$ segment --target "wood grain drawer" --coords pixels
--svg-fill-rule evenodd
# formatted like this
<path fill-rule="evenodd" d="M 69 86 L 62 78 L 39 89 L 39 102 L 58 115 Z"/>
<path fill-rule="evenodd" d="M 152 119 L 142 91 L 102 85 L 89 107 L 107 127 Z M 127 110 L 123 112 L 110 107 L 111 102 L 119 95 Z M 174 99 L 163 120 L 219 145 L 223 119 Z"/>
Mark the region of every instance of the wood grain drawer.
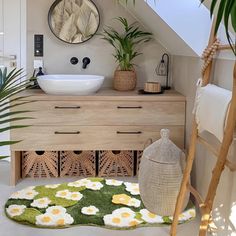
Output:
<path fill-rule="evenodd" d="M 11 133 L 11 140 L 22 140 L 24 141 L 11 146 L 11 150 L 17 151 L 22 150 L 32 151 L 35 150 L 48 150 L 52 151 L 57 150 L 142 150 L 147 140 L 151 138 L 154 140 L 160 139 L 159 133 L 162 128 L 167 128 L 164 126 L 48 126 L 33 126 L 18 130 L 13 130 Z M 184 148 L 184 126 L 169 126 L 171 133 L 171 138 L 179 147 Z"/>
<path fill-rule="evenodd" d="M 33 103 L 23 105 L 20 109 L 34 111 L 29 115 L 36 119 L 21 121 L 21 124 L 48 125 L 115 125 L 180 125 L 185 125 L 185 102 L 143 102 L 105 101 L 38 101 Z"/>

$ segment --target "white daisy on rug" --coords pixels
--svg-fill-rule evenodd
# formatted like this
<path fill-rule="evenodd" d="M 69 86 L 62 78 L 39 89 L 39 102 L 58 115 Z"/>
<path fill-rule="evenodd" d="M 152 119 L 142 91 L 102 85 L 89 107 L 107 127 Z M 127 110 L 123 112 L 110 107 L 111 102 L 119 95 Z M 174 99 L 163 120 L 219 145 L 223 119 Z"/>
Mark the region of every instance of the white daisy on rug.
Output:
<path fill-rule="evenodd" d="M 59 227 L 73 224 L 74 220 L 71 216 L 70 214 L 64 212 L 64 210 L 62 211 L 60 211 L 60 207 L 59 206 L 56 208 L 52 209 L 44 214 L 37 216 L 36 217 L 36 225 L 45 226 L 55 226 Z M 55 213 L 57 210 L 58 215 Z M 51 213 L 53 212 L 56 214 Z M 58 212 L 62 212 L 60 213 L 58 213 Z"/>
<path fill-rule="evenodd" d="M 45 197 L 43 198 L 35 199 L 31 204 L 32 207 L 36 207 L 41 209 L 43 208 L 47 208 L 48 206 L 51 202 L 51 200 L 49 198 Z"/>
<path fill-rule="evenodd" d="M 139 184 L 137 183 L 131 183 L 125 182 L 124 184 L 126 187 L 126 191 L 130 192 L 132 195 L 140 195 Z"/>
<path fill-rule="evenodd" d="M 103 219 L 106 226 L 121 227 L 119 228 L 133 227 L 138 225 L 142 223 L 143 222 L 136 219 L 135 218 L 135 212 L 128 208 L 122 208 L 115 210 L 111 213 L 113 214 L 105 215 Z"/>
<path fill-rule="evenodd" d="M 18 191 L 16 192 L 12 194 L 11 193 L 10 199 L 20 199 L 21 195 L 21 193 L 22 192 Z"/>
<path fill-rule="evenodd" d="M 136 207 L 136 208 L 140 207 L 141 203 L 141 201 L 135 198 L 131 198 L 133 199 L 130 199 L 127 205 L 132 207 Z"/>
<path fill-rule="evenodd" d="M 91 181 L 90 183 L 86 184 L 86 188 L 92 190 L 99 190 L 104 187 L 102 183 L 98 182 L 93 182 Z"/>
<path fill-rule="evenodd" d="M 80 179 L 82 180 L 77 180 L 77 181 L 69 183 L 68 186 L 71 187 L 84 187 L 88 184 L 91 183 L 91 180 L 87 179 Z"/>
<path fill-rule="evenodd" d="M 50 207 L 46 209 L 46 213 L 51 214 L 49 215 L 57 216 L 62 215 L 66 213 L 66 208 L 65 208 L 61 206 L 54 206 Z"/>
<path fill-rule="evenodd" d="M 55 218 L 54 220 L 53 215 L 46 213 L 44 214 L 43 214 L 36 216 L 36 225 L 45 226 L 54 226 L 55 224 Z"/>
<path fill-rule="evenodd" d="M 45 188 L 54 189 L 58 188 L 60 185 L 61 184 L 52 184 L 50 185 L 45 185 Z"/>
<path fill-rule="evenodd" d="M 141 211 L 140 209 L 141 216 L 142 214 L 142 219 L 146 222 L 151 224 L 154 223 L 164 223 L 164 221 L 162 217 L 158 215 L 152 213 L 146 209 L 142 209 Z"/>
<path fill-rule="evenodd" d="M 179 215 L 179 222 L 184 222 L 196 217 L 196 211 L 194 209 L 190 209 L 186 211 Z M 173 216 L 171 216 L 169 217 L 172 222 L 173 220 Z"/>
<path fill-rule="evenodd" d="M 99 209 L 94 206 L 90 206 L 88 207 L 84 207 L 81 209 L 81 213 L 85 215 L 96 215 L 99 211 Z"/>
<path fill-rule="evenodd" d="M 106 185 L 113 186 L 121 186 L 123 183 L 123 181 L 119 181 L 114 179 L 109 179 L 107 180 L 106 181 Z"/>
<path fill-rule="evenodd" d="M 66 213 L 66 214 L 61 215 L 55 219 L 55 226 L 59 226 L 59 227 L 73 224 L 74 223 L 74 219 L 72 218 L 70 214 Z"/>
<path fill-rule="evenodd" d="M 26 206 L 24 205 L 10 205 L 6 210 L 7 214 L 11 217 L 19 216 L 23 214 L 26 208 Z"/>
<path fill-rule="evenodd" d="M 9 197 L 12 199 L 22 199 L 31 200 L 35 198 L 36 195 L 37 197 L 38 193 L 39 192 L 37 192 L 31 188 L 28 188 L 21 190 L 14 193 Z"/>
<path fill-rule="evenodd" d="M 69 196 L 70 192 L 68 189 L 63 189 L 65 190 L 61 190 L 55 193 L 57 194 L 55 196 L 59 198 L 65 198 L 65 199 Z"/>
<path fill-rule="evenodd" d="M 117 209 L 112 212 L 113 215 L 120 217 L 123 219 L 128 219 L 130 220 L 134 218 L 136 214 L 135 213 L 135 212 L 131 210 L 132 209 L 126 207 L 122 207 L 122 208 Z"/>
<path fill-rule="evenodd" d="M 69 193 L 65 198 L 68 200 L 78 201 L 82 199 L 83 195 L 79 192 L 69 192 Z"/>

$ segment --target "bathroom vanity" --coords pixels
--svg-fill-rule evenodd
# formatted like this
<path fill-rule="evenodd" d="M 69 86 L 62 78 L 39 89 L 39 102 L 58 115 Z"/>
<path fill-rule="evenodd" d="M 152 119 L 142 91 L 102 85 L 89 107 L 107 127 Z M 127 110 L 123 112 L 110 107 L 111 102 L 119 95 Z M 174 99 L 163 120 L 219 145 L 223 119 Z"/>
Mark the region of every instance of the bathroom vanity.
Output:
<path fill-rule="evenodd" d="M 41 150 L 48 151 L 75 150 L 143 150 L 145 144 L 150 138 L 154 141 L 160 137 L 160 130 L 167 127 L 171 132 L 171 138 L 179 147 L 184 148 L 185 136 L 185 97 L 174 91 L 168 91 L 164 94 L 160 95 L 139 95 L 137 91 L 127 92 L 120 92 L 109 90 L 102 90 L 96 94 L 87 96 L 58 96 L 48 95 L 40 90 L 29 90 L 20 95 L 27 96 L 31 96 L 24 100 L 34 100 L 35 102 L 25 104 L 21 106 L 21 110 L 29 110 L 33 112 L 27 114 L 35 119 L 23 120 L 20 124 L 30 126 L 22 129 L 16 129 L 11 131 L 11 140 L 23 140 L 11 146 L 12 158 L 11 182 L 14 186 L 21 177 L 21 152 Z"/>

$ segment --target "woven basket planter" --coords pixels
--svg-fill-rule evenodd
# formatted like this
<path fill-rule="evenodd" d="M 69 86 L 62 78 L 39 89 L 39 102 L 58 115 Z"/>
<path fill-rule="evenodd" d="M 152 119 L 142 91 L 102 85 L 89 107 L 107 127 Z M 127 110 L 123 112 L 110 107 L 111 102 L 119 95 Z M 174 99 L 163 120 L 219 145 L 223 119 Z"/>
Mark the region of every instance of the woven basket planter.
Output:
<path fill-rule="evenodd" d="M 63 151 L 61 152 L 60 153 L 60 175 L 61 177 L 68 176 L 78 176 L 91 177 L 95 177 L 96 175 L 96 152 L 94 151 Z"/>
<path fill-rule="evenodd" d="M 35 151 L 26 151 L 28 152 L 23 152 L 22 157 L 22 177 L 25 178 L 27 177 L 32 178 L 45 178 L 58 177 L 58 152 L 53 152 Z"/>
<path fill-rule="evenodd" d="M 102 177 L 116 177 L 121 176 L 119 177 L 128 176 L 133 176 L 134 174 L 134 152 L 132 151 L 100 151 L 99 154 L 99 176 Z"/>
<path fill-rule="evenodd" d="M 136 88 L 137 80 L 136 72 L 134 70 L 130 71 L 126 71 L 116 70 L 114 74 L 114 89 L 120 91 L 130 91 L 135 89 Z"/>

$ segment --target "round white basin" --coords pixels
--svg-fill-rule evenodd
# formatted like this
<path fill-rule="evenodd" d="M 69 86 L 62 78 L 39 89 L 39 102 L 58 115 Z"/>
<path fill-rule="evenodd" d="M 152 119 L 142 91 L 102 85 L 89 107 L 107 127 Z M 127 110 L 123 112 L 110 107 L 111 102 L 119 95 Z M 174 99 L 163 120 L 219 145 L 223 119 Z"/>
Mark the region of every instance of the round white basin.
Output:
<path fill-rule="evenodd" d="M 45 93 L 53 95 L 89 95 L 97 92 L 101 87 L 104 81 L 104 76 L 94 75 L 44 75 L 38 77 L 37 80 L 40 87 Z"/>

